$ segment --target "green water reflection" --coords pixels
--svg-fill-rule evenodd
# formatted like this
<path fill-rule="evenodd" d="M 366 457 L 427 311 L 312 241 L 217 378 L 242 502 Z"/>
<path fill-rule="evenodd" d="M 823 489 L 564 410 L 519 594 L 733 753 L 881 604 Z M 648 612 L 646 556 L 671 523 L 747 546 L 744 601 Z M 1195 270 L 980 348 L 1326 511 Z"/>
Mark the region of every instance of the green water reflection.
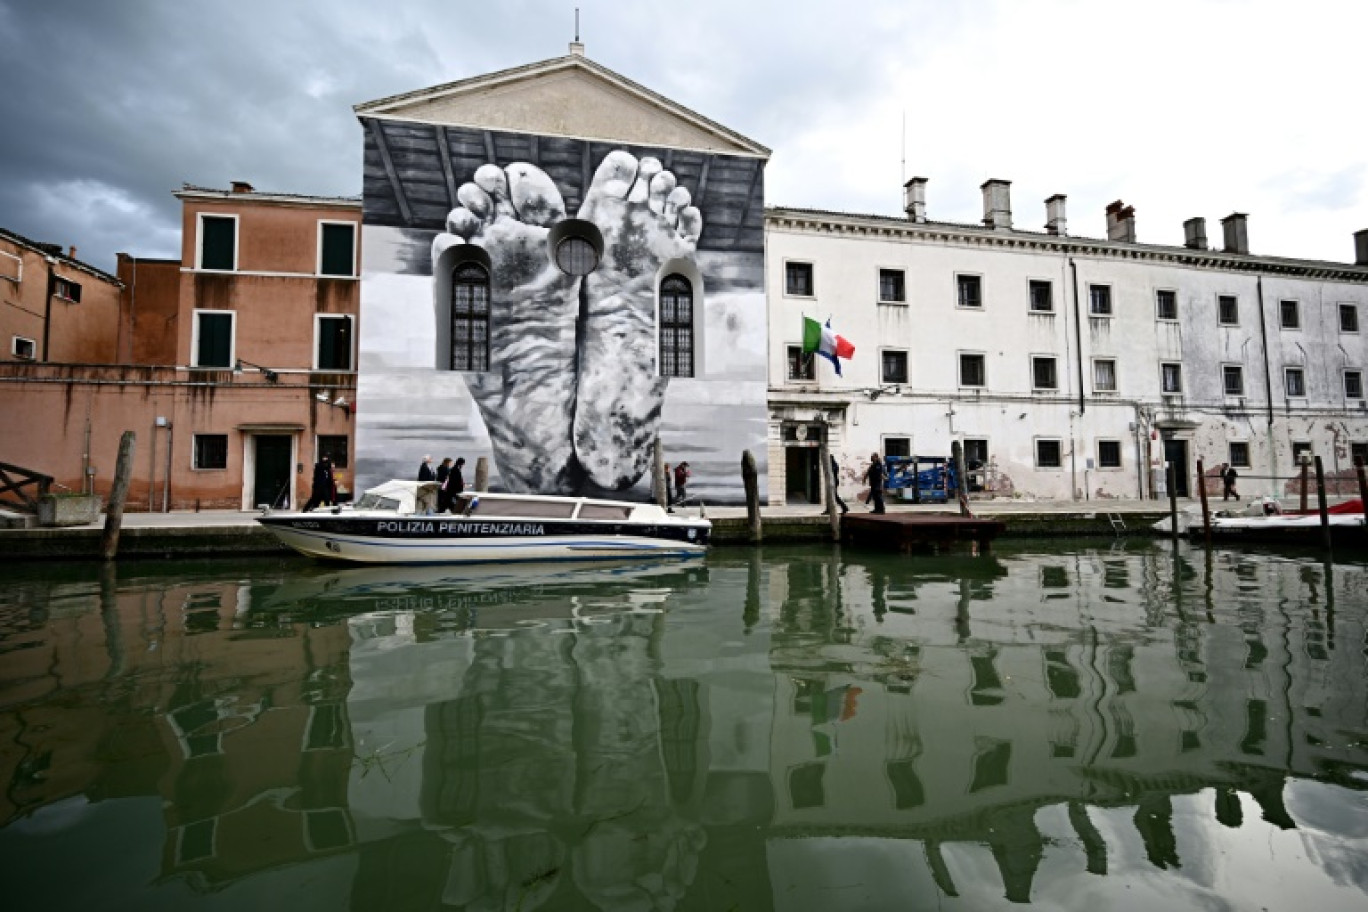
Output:
<path fill-rule="evenodd" d="M 1364 908 L 1368 898 L 1368 566 L 1311 557 L 1085 544 L 1001 545 L 992 556 L 897 557 L 811 548 L 717 551 L 700 561 L 654 565 L 338 570 L 297 561 L 27 568 L 13 571 L 0 597 L 0 857 L 10 908 L 705 909 L 1069 908 Z"/>

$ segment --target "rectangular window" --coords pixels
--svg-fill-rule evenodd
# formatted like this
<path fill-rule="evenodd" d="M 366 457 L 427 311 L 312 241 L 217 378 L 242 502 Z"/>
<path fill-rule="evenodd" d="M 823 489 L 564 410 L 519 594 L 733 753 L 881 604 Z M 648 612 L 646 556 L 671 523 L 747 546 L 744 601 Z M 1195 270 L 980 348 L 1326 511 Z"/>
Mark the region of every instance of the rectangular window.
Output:
<path fill-rule="evenodd" d="M 1098 450 L 1098 467 L 1102 469 L 1111 469 L 1122 468 L 1121 442 L 1117 440 L 1099 440 L 1097 444 Z"/>
<path fill-rule="evenodd" d="M 1244 396 L 1243 374 L 1242 365 L 1223 365 L 1223 385 L 1225 396 Z"/>
<path fill-rule="evenodd" d="M 906 299 L 905 282 L 905 274 L 903 270 L 879 269 L 879 301 L 887 303 L 905 303 Z"/>
<path fill-rule="evenodd" d="M 1249 459 L 1249 446 L 1248 442 L 1240 441 L 1233 441 L 1229 443 L 1229 461 L 1232 466 L 1243 468 L 1248 468 L 1250 464 Z"/>
<path fill-rule="evenodd" d="M 904 384 L 908 382 L 908 355 L 907 351 L 885 350 L 881 353 L 881 383 Z"/>
<path fill-rule="evenodd" d="M 348 371 L 352 370 L 352 317 L 348 315 L 316 315 L 316 370 Z"/>
<path fill-rule="evenodd" d="M 1351 463 L 1356 466 L 1361 465 L 1368 466 L 1368 442 L 1351 442 L 1350 447 L 1350 451 Z"/>
<path fill-rule="evenodd" d="M 355 276 L 355 243 L 356 227 L 354 222 L 325 222 L 320 222 L 319 242 L 320 246 L 319 265 L 319 274 L 329 276 Z"/>
<path fill-rule="evenodd" d="M 1287 397 L 1303 397 L 1306 395 L 1304 371 L 1302 368 L 1285 368 L 1285 386 Z"/>
<path fill-rule="evenodd" d="M 986 373 L 985 356 L 981 354 L 960 354 L 960 387 L 984 387 L 986 383 Z"/>
<path fill-rule="evenodd" d="M 73 303 L 81 303 L 81 285 L 69 279 L 58 277 L 53 277 L 53 295 Z"/>
<path fill-rule="evenodd" d="M 1287 329 L 1296 329 L 1300 328 L 1299 302 L 1294 300 L 1284 300 L 1280 302 L 1280 323 L 1282 328 Z"/>
<path fill-rule="evenodd" d="M 983 304 L 982 291 L 982 277 L 977 275 L 956 275 L 957 291 L 957 303 L 960 308 L 981 308 Z"/>
<path fill-rule="evenodd" d="M 974 439 L 966 438 L 963 442 L 963 452 L 966 465 L 966 469 L 977 469 L 987 464 L 989 457 L 988 439 Z"/>
<path fill-rule="evenodd" d="M 1033 388 L 1037 390 L 1057 390 L 1058 382 L 1056 366 L 1056 359 L 1052 357 L 1032 357 L 1032 376 Z"/>
<path fill-rule="evenodd" d="M 1357 315 L 1357 307 L 1353 304 L 1339 304 L 1339 315 L 1340 331 L 1346 333 L 1356 333 L 1360 330 Z"/>
<path fill-rule="evenodd" d="M 1174 394 L 1182 392 L 1181 366 L 1176 363 L 1162 363 L 1161 368 L 1161 391 L 1166 394 Z"/>
<path fill-rule="evenodd" d="M 1176 292 L 1171 290 L 1158 290 L 1156 294 L 1156 315 L 1159 320 L 1173 321 L 1178 319 L 1178 306 Z"/>
<path fill-rule="evenodd" d="M 195 434 L 193 440 L 193 469 L 220 470 L 227 468 L 228 439 L 226 434 Z"/>
<path fill-rule="evenodd" d="M 883 440 L 883 453 L 885 457 L 908 458 L 912 455 L 910 437 L 902 436 L 885 436 Z"/>
<path fill-rule="evenodd" d="M 1090 312 L 1091 316 L 1111 316 L 1113 312 L 1110 285 L 1089 285 Z"/>
<path fill-rule="evenodd" d="M 785 293 L 791 296 L 812 297 L 814 294 L 813 267 L 812 263 L 788 262 L 785 268 Z"/>
<path fill-rule="evenodd" d="M 1029 303 L 1031 312 L 1053 312 L 1052 282 L 1043 280 L 1029 280 Z"/>
<path fill-rule="evenodd" d="M 1114 359 L 1095 359 L 1093 363 L 1094 371 L 1094 392 L 1115 392 L 1117 388 L 1116 363 Z"/>
<path fill-rule="evenodd" d="M 801 346 L 787 346 L 787 380 L 792 381 L 808 381 L 815 380 L 815 354 L 804 352 Z"/>
<path fill-rule="evenodd" d="M 220 216 L 201 214 L 199 224 L 200 230 L 199 269 L 231 271 L 237 269 L 237 218 L 233 216 Z"/>
<path fill-rule="evenodd" d="M 317 458 L 320 459 L 325 456 L 330 458 L 334 467 L 338 469 L 344 469 L 348 467 L 348 435 L 317 435 Z"/>
<path fill-rule="evenodd" d="M 4 251 L 0 251 L 0 279 L 7 279 L 16 283 L 22 281 L 22 258 Z"/>
<path fill-rule="evenodd" d="M 1362 372 L 1358 370 L 1346 370 L 1343 375 L 1345 396 L 1349 399 L 1364 399 L 1362 379 Z"/>
<path fill-rule="evenodd" d="M 23 360 L 32 360 L 36 358 L 36 345 L 34 340 L 16 335 L 12 337 L 12 354 L 15 358 Z"/>
<path fill-rule="evenodd" d="M 1059 468 L 1062 464 L 1062 453 L 1061 442 L 1057 439 L 1036 439 L 1036 466 L 1040 468 Z"/>
<path fill-rule="evenodd" d="M 1218 300 L 1218 322 L 1222 325 L 1237 325 L 1239 321 L 1238 308 L 1238 297 L 1231 295 L 1219 295 Z"/>
<path fill-rule="evenodd" d="M 235 313 L 231 311 L 197 311 L 195 313 L 195 360 L 192 366 L 212 368 L 231 368 L 233 364 L 233 334 Z"/>
<path fill-rule="evenodd" d="M 1304 458 L 1307 463 L 1313 461 L 1314 456 L 1311 443 L 1303 441 L 1301 442 L 1293 442 L 1292 447 L 1293 461 L 1294 465 L 1301 465 Z"/>

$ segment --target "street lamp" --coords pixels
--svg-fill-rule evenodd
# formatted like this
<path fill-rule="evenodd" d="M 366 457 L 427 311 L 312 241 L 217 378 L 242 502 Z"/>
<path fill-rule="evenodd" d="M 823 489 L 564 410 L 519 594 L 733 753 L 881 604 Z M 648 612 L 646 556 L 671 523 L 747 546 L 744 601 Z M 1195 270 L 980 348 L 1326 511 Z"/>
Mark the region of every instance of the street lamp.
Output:
<path fill-rule="evenodd" d="M 279 379 L 279 374 L 274 370 L 258 364 L 238 358 L 233 369 L 235 374 L 242 374 L 244 365 L 254 368 L 261 372 L 269 383 L 276 383 Z"/>

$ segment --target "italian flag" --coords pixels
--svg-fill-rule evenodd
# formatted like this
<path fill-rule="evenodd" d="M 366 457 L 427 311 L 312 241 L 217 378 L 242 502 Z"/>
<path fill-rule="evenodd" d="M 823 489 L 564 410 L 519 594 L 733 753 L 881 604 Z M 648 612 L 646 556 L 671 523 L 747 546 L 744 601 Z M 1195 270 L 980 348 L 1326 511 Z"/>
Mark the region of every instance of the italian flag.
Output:
<path fill-rule="evenodd" d="M 835 334 L 830 326 L 830 319 L 824 326 L 811 318 L 804 317 L 803 350 L 804 354 L 813 353 L 821 355 L 831 362 L 838 376 L 841 374 L 840 358 L 850 359 L 855 351 L 853 344 L 843 337 Z"/>

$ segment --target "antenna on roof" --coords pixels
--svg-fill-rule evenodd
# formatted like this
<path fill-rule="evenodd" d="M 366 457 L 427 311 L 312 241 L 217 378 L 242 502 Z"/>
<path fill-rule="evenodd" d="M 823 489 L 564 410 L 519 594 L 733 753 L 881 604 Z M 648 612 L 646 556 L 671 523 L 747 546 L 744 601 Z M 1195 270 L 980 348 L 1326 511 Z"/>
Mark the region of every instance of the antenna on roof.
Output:
<path fill-rule="evenodd" d="M 575 7 L 575 32 L 574 39 L 570 45 L 570 54 L 578 56 L 584 56 L 584 46 L 580 40 L 579 17 L 579 8 Z"/>
<path fill-rule="evenodd" d="M 902 113 L 902 123 L 901 140 L 902 148 L 901 171 L 901 180 L 905 185 L 906 181 L 906 110 L 904 109 Z"/>
<path fill-rule="evenodd" d="M 575 30 L 574 41 L 579 44 L 580 41 L 579 18 L 580 9 L 577 6 L 575 9 Z"/>

